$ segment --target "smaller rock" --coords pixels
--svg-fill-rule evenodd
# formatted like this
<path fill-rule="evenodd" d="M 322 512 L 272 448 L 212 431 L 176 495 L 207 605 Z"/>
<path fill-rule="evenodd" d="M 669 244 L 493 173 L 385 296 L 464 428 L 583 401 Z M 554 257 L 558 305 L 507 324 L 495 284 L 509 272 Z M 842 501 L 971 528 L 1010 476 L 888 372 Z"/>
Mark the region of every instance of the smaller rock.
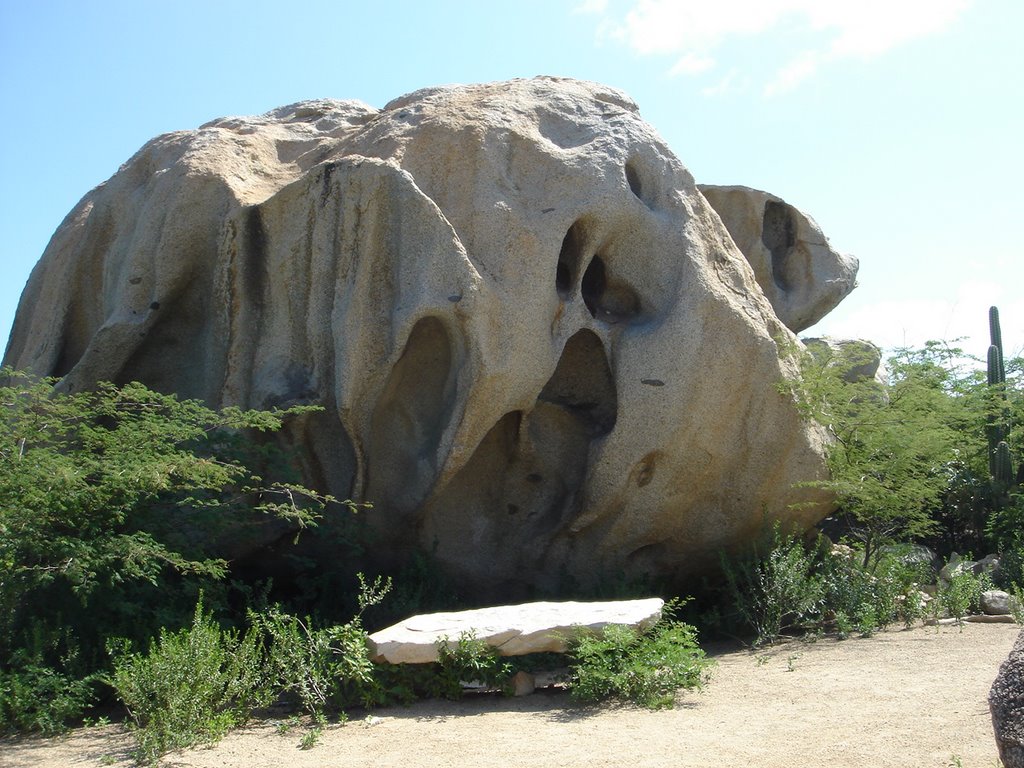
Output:
<path fill-rule="evenodd" d="M 1002 590 L 987 590 L 982 593 L 981 598 L 981 608 L 985 614 L 994 615 L 1008 615 L 1012 614 L 1016 602 L 1012 595 Z"/>
<path fill-rule="evenodd" d="M 1007 768 L 1024 768 L 1024 631 L 1022 631 L 1008 657 L 1002 665 L 990 691 L 989 702 L 996 742 L 1003 765 Z"/>
<path fill-rule="evenodd" d="M 1012 615 L 994 615 L 978 614 L 965 617 L 965 621 L 973 623 L 1016 623 Z"/>
<path fill-rule="evenodd" d="M 532 694 L 536 687 L 534 675 L 521 670 L 514 675 L 511 681 L 514 695 L 518 697 Z"/>
<path fill-rule="evenodd" d="M 973 564 L 972 568 L 974 575 L 979 576 L 984 573 L 991 574 L 998 570 L 1000 561 L 997 555 L 990 554 Z"/>
<path fill-rule="evenodd" d="M 566 652 L 567 642 L 579 632 L 597 633 L 610 624 L 623 624 L 643 630 L 649 628 L 660 619 L 664 601 L 659 598 L 601 602 L 539 602 L 415 616 L 370 635 L 371 655 L 375 661 L 394 663 L 428 663 L 436 661 L 438 643 L 445 642 L 452 646 L 462 635 L 471 635 L 497 649 L 500 655 L 512 656 L 546 652 Z"/>

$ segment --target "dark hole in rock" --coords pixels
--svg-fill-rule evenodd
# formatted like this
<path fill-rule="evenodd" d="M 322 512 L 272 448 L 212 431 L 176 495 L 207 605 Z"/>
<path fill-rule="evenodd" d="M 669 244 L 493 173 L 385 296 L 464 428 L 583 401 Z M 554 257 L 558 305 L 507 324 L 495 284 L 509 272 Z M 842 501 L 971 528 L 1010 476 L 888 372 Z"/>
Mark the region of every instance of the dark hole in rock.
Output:
<path fill-rule="evenodd" d="M 637 198 L 644 202 L 642 192 L 642 184 L 637 170 L 635 166 L 632 162 L 627 162 L 624 169 L 627 182 L 630 189 Z"/>
<path fill-rule="evenodd" d="M 150 304 L 150 309 L 155 311 L 160 309 L 160 303 L 156 301 L 155 301 Z"/>
<path fill-rule="evenodd" d="M 556 269 L 556 289 L 561 297 L 566 298 L 571 290 L 577 276 L 582 256 L 583 233 L 581 222 L 576 222 L 570 228 L 563 239 Z"/>
<path fill-rule="evenodd" d="M 617 396 L 613 379 L 601 341 L 592 331 L 584 330 L 575 334 L 566 344 L 553 375 L 540 394 L 539 400 L 560 406 L 581 422 L 592 437 L 608 434 L 614 426 L 617 416 Z"/>
<path fill-rule="evenodd" d="M 771 252 L 772 273 L 775 284 L 784 291 L 791 289 L 791 281 L 788 273 L 787 264 L 789 254 L 796 241 L 795 222 L 789 207 L 782 203 L 774 201 L 768 201 L 765 206 L 762 227 L 762 243 Z"/>
<path fill-rule="evenodd" d="M 454 405 L 453 349 L 444 323 L 435 317 L 425 317 L 417 322 L 410 334 L 404 350 L 388 377 L 372 414 L 367 464 L 369 468 L 366 495 L 369 499 L 404 511 L 413 509 L 421 500 L 433 480 L 434 456 Z"/>
<path fill-rule="evenodd" d="M 603 259 L 596 255 L 591 261 L 582 279 L 581 291 L 584 301 L 592 317 L 614 323 L 637 316 L 640 311 L 640 301 L 635 292 L 628 286 L 621 282 L 609 280 Z"/>

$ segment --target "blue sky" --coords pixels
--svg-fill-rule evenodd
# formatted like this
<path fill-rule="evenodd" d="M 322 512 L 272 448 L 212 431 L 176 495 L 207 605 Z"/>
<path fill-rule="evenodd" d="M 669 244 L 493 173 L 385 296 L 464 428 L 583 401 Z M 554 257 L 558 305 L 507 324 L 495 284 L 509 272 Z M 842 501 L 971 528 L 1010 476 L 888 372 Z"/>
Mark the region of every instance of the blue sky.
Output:
<path fill-rule="evenodd" d="M 192 128 L 220 115 L 261 113 L 277 106 L 314 97 L 355 98 L 377 106 L 419 87 L 551 74 L 601 81 L 627 91 L 700 183 L 751 185 L 775 193 L 814 217 L 837 249 L 860 257 L 860 288 L 809 333 L 868 338 L 887 347 L 966 336 L 965 348 L 980 357 L 987 346 L 987 307 L 999 305 L 1008 353 L 1024 350 L 1024 66 L 1024 3 L 1019 0 L 607 0 L 489 2 L 205 2 L 0 0 L 0 266 L 0 338 L 7 339 L 21 290 L 53 231 L 75 203 L 157 133 Z"/>

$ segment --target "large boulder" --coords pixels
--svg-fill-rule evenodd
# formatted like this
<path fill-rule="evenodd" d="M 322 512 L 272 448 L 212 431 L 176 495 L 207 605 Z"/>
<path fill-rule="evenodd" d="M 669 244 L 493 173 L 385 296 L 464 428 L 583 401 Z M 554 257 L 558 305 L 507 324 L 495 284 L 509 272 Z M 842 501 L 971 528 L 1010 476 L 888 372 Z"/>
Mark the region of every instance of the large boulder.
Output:
<path fill-rule="evenodd" d="M 857 258 L 836 252 L 814 220 L 780 198 L 770 193 L 741 186 L 700 185 L 699 189 L 721 218 L 735 243 L 753 268 L 756 279 L 780 319 L 794 332 L 799 332 L 817 323 L 855 288 L 859 264 Z"/>
<path fill-rule="evenodd" d="M 1002 664 L 990 692 L 989 701 L 996 741 L 1002 763 L 1005 768 L 1024 768 L 1024 630 L 1019 636 L 1008 658 Z"/>
<path fill-rule="evenodd" d="M 798 342 L 778 316 L 737 244 L 691 177 L 625 94 L 604 86 L 571 80 L 539 79 L 428 89 L 395 100 L 379 111 L 357 102 L 324 100 L 293 105 L 253 118 L 227 118 L 156 138 L 80 202 L 57 230 L 24 291 L 5 358 L 6 365 L 57 377 L 69 392 L 101 380 L 134 381 L 220 406 L 265 407 L 317 402 L 327 410 L 290 422 L 283 437 L 296 447 L 305 482 L 340 497 L 372 501 L 373 554 L 388 563 L 425 548 L 470 589 L 490 597 L 623 576 L 672 577 L 697 570 L 777 517 L 807 528 L 829 511 L 828 496 L 801 483 L 825 478 L 823 430 L 803 420 L 776 384 L 796 374 L 796 362 L 781 351 Z"/>

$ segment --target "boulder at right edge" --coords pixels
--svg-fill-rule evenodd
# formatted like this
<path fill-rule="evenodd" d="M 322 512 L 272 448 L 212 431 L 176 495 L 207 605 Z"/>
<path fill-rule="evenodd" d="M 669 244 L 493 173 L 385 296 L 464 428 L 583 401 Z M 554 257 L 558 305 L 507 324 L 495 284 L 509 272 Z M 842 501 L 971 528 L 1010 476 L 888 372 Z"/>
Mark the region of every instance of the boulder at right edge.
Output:
<path fill-rule="evenodd" d="M 1024 630 L 1019 636 L 1008 658 L 1002 665 L 990 691 L 989 701 L 996 741 L 1004 768 L 1024 768 Z"/>

